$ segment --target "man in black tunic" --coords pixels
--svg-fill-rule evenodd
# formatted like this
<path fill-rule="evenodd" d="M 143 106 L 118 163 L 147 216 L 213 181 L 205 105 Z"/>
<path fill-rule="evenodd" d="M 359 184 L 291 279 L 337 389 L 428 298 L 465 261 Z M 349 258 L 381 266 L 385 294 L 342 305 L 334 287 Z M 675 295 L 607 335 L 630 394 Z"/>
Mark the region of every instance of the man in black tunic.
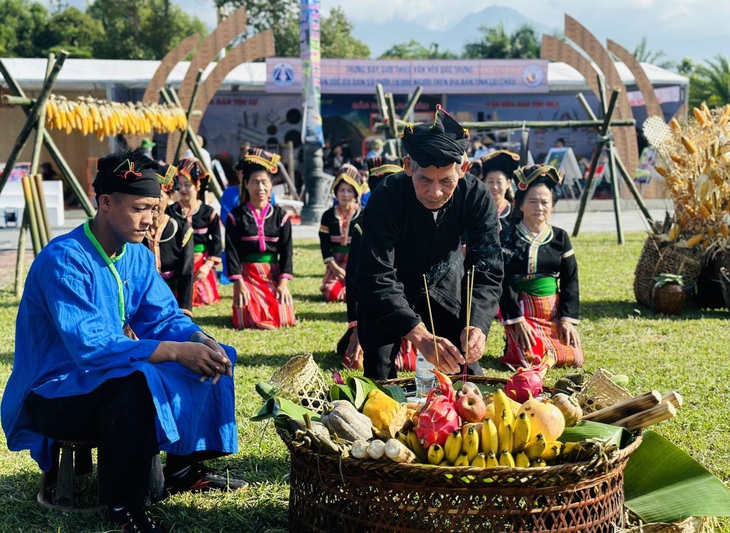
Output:
<path fill-rule="evenodd" d="M 409 339 L 426 358 L 445 373 L 458 373 L 466 363 L 470 374 L 482 375 L 478 361 L 484 353 L 486 338 L 500 298 L 503 268 L 496 210 L 491 195 L 482 182 L 466 172 L 468 161 L 465 155 L 469 132 L 438 106 L 434 123 L 415 126 L 408 125 L 403 133 L 404 171 L 388 178 L 371 196 L 363 219 L 363 234 L 357 273 L 359 338 L 364 352 L 364 374 L 373 379 L 396 378 L 395 358 L 402 337 Z M 466 341 L 466 273 L 470 271 L 474 271 L 468 352 Z M 435 331 L 433 336 L 425 294 L 424 275 L 427 281 Z M 466 235 L 466 256 L 461 252 L 461 238 Z"/>

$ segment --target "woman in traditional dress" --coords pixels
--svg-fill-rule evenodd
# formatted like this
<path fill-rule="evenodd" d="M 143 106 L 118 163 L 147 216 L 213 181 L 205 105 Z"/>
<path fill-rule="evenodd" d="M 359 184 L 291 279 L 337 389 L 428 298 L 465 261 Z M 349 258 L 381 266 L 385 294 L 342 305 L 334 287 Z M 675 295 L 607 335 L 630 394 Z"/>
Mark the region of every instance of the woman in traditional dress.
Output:
<path fill-rule="evenodd" d="M 171 165 L 158 165 L 155 170 L 161 185 L 161 193 L 160 202 L 157 210 L 154 214 L 152 224 L 148 230 L 144 242 L 154 254 L 157 270 L 175 295 L 181 309 L 188 315 L 192 317 L 193 277 L 194 253 L 192 236 L 194 230 L 183 220 L 172 217 L 166 212 L 171 200 L 170 196 L 174 188 L 177 168 Z"/>
<path fill-rule="evenodd" d="M 505 352 L 500 361 L 516 367 L 524 367 L 542 362 L 546 356 L 551 366 L 581 367 L 584 361 L 580 337 L 576 328 L 579 321 L 579 288 L 577 263 L 572 245 L 566 231 L 548 224 L 556 198 L 554 190 L 563 178 L 554 167 L 543 165 L 520 168 L 514 173 L 518 181 L 515 203 L 522 215 L 521 221 L 510 229 L 502 243 L 505 273 L 500 308 L 507 337 Z"/>
<path fill-rule="evenodd" d="M 227 267 L 229 279 L 233 282 L 233 324 L 235 328 L 275 329 L 296 324 L 292 296 L 288 287 L 289 280 L 293 279 L 292 260 L 292 233 L 289 215 L 280 207 L 271 204 L 272 174 L 277 173 L 280 156 L 257 148 L 251 148 L 239 164 L 242 171 L 242 203 L 230 212 L 225 222 Z"/>
<path fill-rule="evenodd" d="M 481 158 L 482 178 L 491 193 L 497 209 L 500 226 L 500 241 L 503 241 L 510 227 L 514 224 L 513 213 L 513 194 L 511 177 L 519 166 L 519 155 L 505 150 L 500 150 L 485 155 Z"/>
<path fill-rule="evenodd" d="M 221 263 L 222 245 L 220 218 L 214 209 L 203 201 L 209 175 L 195 157 L 181 159 L 177 165 L 178 170 L 177 177 L 179 189 L 178 194 L 180 200 L 169 208 L 169 215 L 185 221 L 193 229 L 194 249 L 194 271 L 193 306 L 209 305 L 220 301 L 218 288 L 216 268 Z"/>
<path fill-rule="evenodd" d="M 320 290 L 328 302 L 346 301 L 346 270 L 352 233 L 356 224 L 361 220 L 362 210 L 359 204 L 359 199 L 362 193 L 362 184 L 359 170 L 351 164 L 344 164 L 339 170 L 331 188 L 332 195 L 336 198 L 337 204 L 323 213 L 319 232 L 320 246 L 323 259 L 326 269 Z"/>

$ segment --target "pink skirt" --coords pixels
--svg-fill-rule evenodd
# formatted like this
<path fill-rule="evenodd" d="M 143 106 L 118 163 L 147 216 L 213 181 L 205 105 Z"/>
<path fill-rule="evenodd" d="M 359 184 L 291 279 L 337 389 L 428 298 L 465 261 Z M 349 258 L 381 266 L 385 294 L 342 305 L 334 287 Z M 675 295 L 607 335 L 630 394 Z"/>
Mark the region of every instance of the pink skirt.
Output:
<path fill-rule="evenodd" d="M 217 275 L 215 269 L 211 268 L 207 276 L 202 281 L 194 281 L 193 288 L 193 306 L 211 305 L 220 301 L 220 297 L 217 285 Z M 201 254 L 195 254 L 194 265 L 194 273 L 197 273 L 203 264 L 207 261 L 208 255 L 206 252 Z"/>
<path fill-rule="evenodd" d="M 342 302 L 346 301 L 346 292 L 345 281 L 339 279 L 327 268 L 320 289 L 326 301 L 331 302 Z M 343 253 L 334 253 L 333 257 L 337 265 L 346 270 L 347 262 L 349 254 Z"/>
<path fill-rule="evenodd" d="M 232 320 L 235 329 L 276 329 L 287 326 L 294 326 L 296 322 L 293 306 L 280 304 L 276 297 L 277 291 L 276 279 L 278 279 L 278 266 L 267 263 L 244 263 L 240 266 L 244 284 L 250 293 L 250 300 L 247 306 L 240 307 L 233 305 L 233 313 Z"/>

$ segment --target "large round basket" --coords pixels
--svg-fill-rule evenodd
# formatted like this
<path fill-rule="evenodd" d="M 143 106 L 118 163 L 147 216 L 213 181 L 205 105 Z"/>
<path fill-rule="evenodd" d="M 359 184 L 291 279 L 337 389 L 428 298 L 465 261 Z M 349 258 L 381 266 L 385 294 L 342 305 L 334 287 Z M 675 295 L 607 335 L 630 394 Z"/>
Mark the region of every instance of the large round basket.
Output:
<path fill-rule="evenodd" d="M 289 530 L 293 532 L 382 532 L 463 531 L 527 533 L 552 532 L 613 532 L 623 527 L 624 510 L 623 469 L 630 455 L 639 446 L 640 438 L 610 457 L 593 461 L 537 468 L 511 468 L 439 467 L 417 464 L 402 464 L 328 456 L 293 444 L 287 432 L 280 429 L 278 433 L 291 452 Z M 487 378 L 470 377 L 471 381 L 483 382 L 498 381 Z"/>
<path fill-rule="evenodd" d="M 682 248 L 674 244 L 657 240 L 655 236 L 650 233 L 644 245 L 635 270 L 634 293 L 637 302 L 650 308 L 653 307 L 653 300 L 652 293 L 656 277 L 662 273 L 682 275 L 685 287 L 693 286 L 696 282 L 702 268 L 702 251 L 699 247 L 691 248 Z"/>

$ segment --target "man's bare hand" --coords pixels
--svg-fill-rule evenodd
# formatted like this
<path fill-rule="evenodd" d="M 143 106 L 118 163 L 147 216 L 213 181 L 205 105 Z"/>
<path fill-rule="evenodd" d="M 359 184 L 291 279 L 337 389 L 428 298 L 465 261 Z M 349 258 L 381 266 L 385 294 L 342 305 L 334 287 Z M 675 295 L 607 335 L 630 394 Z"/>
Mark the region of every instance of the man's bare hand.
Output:
<path fill-rule="evenodd" d="M 486 341 L 486 337 L 480 328 L 473 326 L 469 326 L 468 346 L 467 350 L 467 327 L 462 332 L 460 338 L 462 349 L 467 356 L 466 359 L 467 363 L 472 363 L 477 361 L 481 358 L 485 351 Z"/>
<path fill-rule="evenodd" d="M 424 357 L 441 371 L 448 374 L 458 373 L 460 370 L 460 365 L 467 363 L 458 348 L 451 343 L 448 339 L 436 336 L 434 344 L 434 336 L 430 334 L 422 323 L 405 336 L 424 356 Z"/>
<path fill-rule="evenodd" d="M 192 336 L 188 342 L 163 341 L 149 358 L 149 362 L 156 363 L 168 361 L 174 361 L 178 363 L 201 376 L 200 382 L 211 379 L 213 384 L 217 383 L 223 375 L 232 376 L 233 365 L 226 355 L 222 347 L 212 339 L 202 334 Z"/>

